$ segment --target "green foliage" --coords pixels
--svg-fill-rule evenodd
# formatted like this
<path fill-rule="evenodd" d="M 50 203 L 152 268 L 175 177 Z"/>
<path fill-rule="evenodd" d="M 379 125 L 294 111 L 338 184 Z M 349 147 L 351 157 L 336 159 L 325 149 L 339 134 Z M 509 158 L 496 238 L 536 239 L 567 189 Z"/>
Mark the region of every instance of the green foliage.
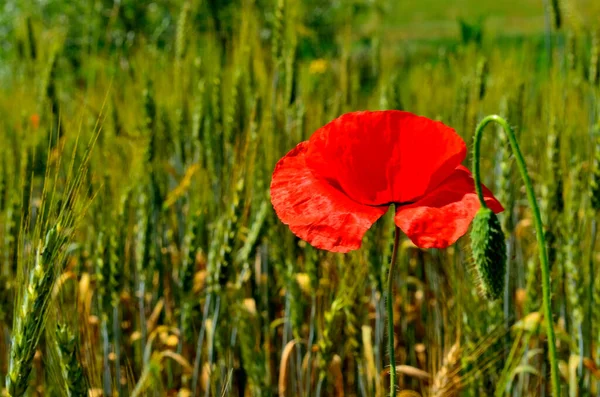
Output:
<path fill-rule="evenodd" d="M 78 356 L 78 339 L 74 333 L 65 324 L 57 326 L 56 333 L 56 340 L 61 371 L 61 374 L 65 380 L 67 397 L 83 397 L 87 395 L 87 386 L 83 371 Z"/>
<path fill-rule="evenodd" d="M 87 395 L 102 390 L 105 395 L 276 395 L 285 387 L 285 395 L 384 395 L 387 387 L 383 285 L 386 281 L 394 228 L 391 211 L 372 227 L 358 252 L 342 256 L 319 251 L 298 240 L 276 217 L 267 197 L 275 161 L 318 128 L 344 112 L 362 109 L 403 109 L 447 123 L 469 142 L 478 121 L 486 114 L 502 113 L 517 131 L 535 187 L 542 199 L 550 255 L 560 359 L 567 365 L 570 355 L 586 356 L 576 384 L 582 394 L 598 394 L 597 376 L 600 311 L 596 308 L 600 290 L 593 232 L 599 208 L 598 47 L 597 5 L 548 1 L 548 31 L 544 25 L 544 9 L 538 0 L 492 2 L 424 0 L 420 2 L 292 0 L 161 0 L 148 3 L 134 0 L 74 2 L 51 0 L 32 3 L 6 0 L 0 13 L 0 375 L 12 397 L 29 392 Z M 539 324 L 539 279 L 535 238 L 507 141 L 500 135 L 482 143 L 484 180 L 507 210 L 498 218 L 479 213 L 473 226 L 472 249 L 485 291 L 493 297 L 508 296 L 503 307 L 477 294 L 477 283 L 469 275 L 469 236 L 447 250 L 421 251 L 402 238 L 393 300 L 399 388 L 427 395 L 542 395 L 547 364 L 538 352 L 546 339 Z M 504 254 L 500 224 L 508 240 L 507 283 L 504 287 Z M 100 129 L 96 145 L 90 151 L 82 142 L 93 142 Z M 560 10 L 560 31 L 554 26 L 556 14 Z"/>

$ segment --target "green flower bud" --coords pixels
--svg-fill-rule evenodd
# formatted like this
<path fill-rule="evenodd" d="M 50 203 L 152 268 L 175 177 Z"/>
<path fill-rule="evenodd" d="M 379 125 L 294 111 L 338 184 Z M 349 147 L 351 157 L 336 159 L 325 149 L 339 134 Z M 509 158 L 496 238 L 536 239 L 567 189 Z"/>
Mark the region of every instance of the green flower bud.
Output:
<path fill-rule="evenodd" d="M 496 215 L 491 209 L 482 207 L 477 213 L 473 221 L 471 233 L 471 243 L 472 253 L 478 275 L 480 285 L 485 295 L 488 299 L 495 300 L 502 296 L 505 282 L 506 264 L 506 249 L 504 235 L 502 231 L 501 225 Z"/>

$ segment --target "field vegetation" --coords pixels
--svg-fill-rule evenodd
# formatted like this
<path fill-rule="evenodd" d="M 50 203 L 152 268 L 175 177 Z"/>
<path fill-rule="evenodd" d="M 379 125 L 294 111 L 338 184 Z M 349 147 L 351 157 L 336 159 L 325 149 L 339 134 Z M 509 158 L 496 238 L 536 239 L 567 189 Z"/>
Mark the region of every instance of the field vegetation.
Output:
<path fill-rule="evenodd" d="M 550 381 L 545 322 L 554 322 L 563 396 L 597 396 L 600 392 L 600 260 L 596 243 L 600 201 L 600 8 L 595 0 L 479 1 L 286 0 L 26 1 L 4 0 L 0 7 L 0 396 L 383 396 L 389 393 L 389 359 L 386 343 L 385 289 L 394 233 L 392 212 L 372 227 L 359 250 L 345 255 L 319 251 L 294 236 L 276 217 L 268 197 L 272 171 L 278 159 L 324 124 L 346 112 L 364 109 L 401 109 L 439 120 L 455 128 L 471 148 L 476 124 L 490 113 L 504 116 L 515 129 L 541 206 L 551 268 L 553 319 L 542 316 L 541 275 L 532 217 L 508 141 L 500 129 L 490 126 L 482 145 L 482 178 L 506 208 L 500 219 L 507 243 L 506 284 L 500 301 L 485 299 L 472 261 L 468 235 L 446 250 L 421 250 L 404 238 L 399 249 L 393 303 L 398 396 L 549 396 Z"/>

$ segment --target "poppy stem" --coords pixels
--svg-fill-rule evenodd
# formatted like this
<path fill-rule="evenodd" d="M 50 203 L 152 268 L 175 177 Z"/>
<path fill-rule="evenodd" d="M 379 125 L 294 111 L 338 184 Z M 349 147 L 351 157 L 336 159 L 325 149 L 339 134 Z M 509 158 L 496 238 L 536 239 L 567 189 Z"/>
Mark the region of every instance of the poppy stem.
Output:
<path fill-rule="evenodd" d="M 513 130 L 505 119 L 496 115 L 491 115 L 484 118 L 476 128 L 475 135 L 473 161 L 473 172 L 475 187 L 481 206 L 487 208 L 483 196 L 480 174 L 480 144 L 483 130 L 488 123 L 492 122 L 496 122 L 501 125 L 508 138 L 514 154 L 517 165 L 526 188 L 527 197 L 533 214 L 541 268 L 544 315 L 546 321 L 548 344 L 548 354 L 551 370 L 552 396 L 556 397 L 560 397 L 560 386 L 559 379 L 555 335 L 553 324 L 553 317 L 550 294 L 550 273 L 546 247 L 545 235 L 539 209 L 532 184 L 529 176 L 523 156 L 521 152 Z"/>
<path fill-rule="evenodd" d="M 390 361 L 390 397 L 396 397 L 396 371 L 394 337 L 393 303 L 394 270 L 396 262 L 399 243 L 400 231 L 399 227 L 395 225 L 394 242 L 388 277 L 388 286 L 386 303 L 387 307 L 388 333 L 388 342 Z"/>

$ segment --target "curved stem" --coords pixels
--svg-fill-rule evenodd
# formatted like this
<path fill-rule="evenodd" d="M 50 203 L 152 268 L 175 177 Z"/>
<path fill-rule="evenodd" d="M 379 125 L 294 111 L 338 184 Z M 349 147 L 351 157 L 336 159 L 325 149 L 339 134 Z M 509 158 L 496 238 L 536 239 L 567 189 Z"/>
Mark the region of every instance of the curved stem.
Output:
<path fill-rule="evenodd" d="M 525 162 L 517 141 L 514 132 L 506 120 L 496 115 L 490 115 L 483 119 L 476 128 L 475 135 L 473 162 L 473 173 L 475 184 L 475 188 L 482 207 L 486 207 L 481 186 L 480 173 L 480 143 L 483 130 L 488 123 L 492 122 L 496 122 L 501 125 L 507 136 L 513 151 L 520 173 L 525 185 L 528 201 L 533 212 L 534 222 L 539 253 L 542 277 L 542 287 L 544 314 L 546 320 L 548 343 L 548 353 L 551 370 L 551 379 L 553 396 L 560 397 L 560 388 L 555 337 L 553 325 L 553 318 L 550 294 L 550 273 L 547 254 L 545 236 L 539 208 L 537 202 L 532 184 L 526 168 Z"/>
<path fill-rule="evenodd" d="M 390 359 L 390 397 L 396 397 L 396 366 L 395 359 L 394 336 L 393 305 L 393 279 L 394 272 L 398 249 L 400 232 L 399 228 L 396 226 L 395 228 L 393 249 L 390 264 L 388 276 L 387 305 L 388 333 L 388 343 Z"/>

